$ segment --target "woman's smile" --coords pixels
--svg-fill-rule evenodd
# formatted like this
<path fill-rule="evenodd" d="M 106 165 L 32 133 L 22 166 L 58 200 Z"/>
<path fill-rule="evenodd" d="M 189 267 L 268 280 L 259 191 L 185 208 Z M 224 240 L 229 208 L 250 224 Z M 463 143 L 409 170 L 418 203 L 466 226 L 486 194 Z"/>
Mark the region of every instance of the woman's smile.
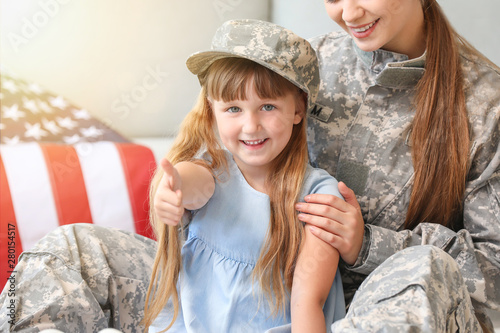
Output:
<path fill-rule="evenodd" d="M 376 19 L 378 20 L 373 21 L 370 23 L 365 25 L 351 26 L 348 25 L 349 29 L 351 30 L 352 34 L 355 38 L 365 38 L 369 36 L 375 29 L 380 19 Z"/>
<path fill-rule="evenodd" d="M 326 11 L 334 21 L 348 33 L 352 36 L 358 47 L 364 51 L 369 52 L 381 49 L 407 55 L 411 59 L 422 55 L 425 50 L 424 19 L 422 6 L 420 0 L 371 0 L 367 1 L 351 0 L 344 0 L 340 1 L 325 1 Z"/>

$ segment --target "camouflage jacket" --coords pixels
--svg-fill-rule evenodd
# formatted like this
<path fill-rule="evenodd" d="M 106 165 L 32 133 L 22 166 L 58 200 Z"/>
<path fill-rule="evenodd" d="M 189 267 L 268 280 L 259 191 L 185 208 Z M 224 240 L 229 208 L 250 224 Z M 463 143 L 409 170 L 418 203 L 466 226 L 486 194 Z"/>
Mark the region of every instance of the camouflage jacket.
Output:
<path fill-rule="evenodd" d="M 409 246 L 431 244 L 443 249 L 457 261 L 477 312 L 482 312 L 487 307 L 500 310 L 500 152 L 499 148 L 500 84 L 500 73 L 473 55 L 462 52 L 461 61 L 465 76 L 465 90 L 472 134 L 471 164 L 464 197 L 463 229 L 456 232 L 437 224 L 422 223 L 413 230 L 403 230 L 413 179 L 413 172 L 409 134 L 414 114 L 411 106 L 416 84 L 424 72 L 425 56 L 410 60 L 404 55 L 385 51 L 365 52 L 356 47 L 351 38 L 345 32 L 335 32 L 310 40 L 318 55 L 321 77 L 321 85 L 316 105 L 309 110 L 308 138 L 311 162 L 314 166 L 323 168 L 355 191 L 365 222 L 365 234 L 359 258 L 353 266 L 344 267 L 342 277 L 348 302 L 363 279 L 391 255 Z"/>

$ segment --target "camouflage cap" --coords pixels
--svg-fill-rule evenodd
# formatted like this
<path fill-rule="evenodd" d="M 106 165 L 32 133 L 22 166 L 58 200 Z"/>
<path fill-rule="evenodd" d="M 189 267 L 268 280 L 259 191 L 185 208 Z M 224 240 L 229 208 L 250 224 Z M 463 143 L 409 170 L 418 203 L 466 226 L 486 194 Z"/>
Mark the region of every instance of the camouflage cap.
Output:
<path fill-rule="evenodd" d="M 233 20 L 226 22 L 218 28 L 212 41 L 211 50 L 193 54 L 187 59 L 186 64 L 189 70 L 196 75 L 203 73 L 215 60 L 231 57 L 239 57 L 251 60 L 281 75 L 307 93 L 309 107 L 315 100 L 318 92 L 319 80 L 319 71 L 316 53 L 307 40 L 300 37 L 291 31 L 275 24 L 258 20 L 244 19 L 242 20 Z"/>

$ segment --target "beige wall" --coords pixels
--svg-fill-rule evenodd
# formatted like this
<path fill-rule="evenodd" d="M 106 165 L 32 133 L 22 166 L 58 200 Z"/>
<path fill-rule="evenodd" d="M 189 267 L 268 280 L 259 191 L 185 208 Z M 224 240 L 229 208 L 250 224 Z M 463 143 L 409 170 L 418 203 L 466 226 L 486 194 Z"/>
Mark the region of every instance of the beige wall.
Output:
<path fill-rule="evenodd" d="M 268 19 L 268 0 L 240 0 L 0 0 L 1 30 L 1 43 L 0 58 L 2 67 L 25 79 L 33 81 L 75 103 L 128 137 L 164 136 L 175 131 L 178 125 L 194 102 L 198 91 L 198 80 L 185 68 L 185 60 L 189 54 L 209 47 L 213 33 L 222 22 L 234 18 L 249 18 Z"/>

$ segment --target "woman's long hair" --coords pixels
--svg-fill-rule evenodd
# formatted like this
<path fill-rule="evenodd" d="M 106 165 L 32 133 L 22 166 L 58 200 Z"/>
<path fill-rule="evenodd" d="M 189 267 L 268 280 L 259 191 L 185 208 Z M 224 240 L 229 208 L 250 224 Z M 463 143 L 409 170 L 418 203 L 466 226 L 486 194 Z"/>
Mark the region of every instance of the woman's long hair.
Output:
<path fill-rule="evenodd" d="M 183 161 L 195 161 L 199 153 L 205 151 L 210 155 L 212 161 L 204 163 L 217 178 L 217 171 L 228 169 L 223 148 L 216 133 L 216 126 L 208 98 L 226 101 L 245 100 L 249 81 L 253 83 L 259 98 L 277 98 L 292 92 L 296 97 L 296 108 L 303 116 L 302 122 L 294 126 L 290 140 L 284 149 L 273 161 L 273 166 L 266 182 L 271 208 L 271 214 L 268 232 L 260 256 L 253 273 L 253 278 L 258 280 L 274 314 L 285 310 L 292 284 L 293 271 L 302 236 L 302 230 L 294 207 L 299 197 L 308 161 L 305 124 L 306 96 L 300 89 L 279 75 L 251 61 L 240 58 L 225 58 L 214 62 L 204 74 L 198 76 L 202 87 L 197 104 L 187 116 L 181 125 L 179 133 L 167 157 L 174 164 Z M 158 247 L 146 300 L 144 324 L 149 327 L 170 299 L 173 303 L 173 319 L 166 330 L 172 326 L 179 314 L 179 295 L 176 287 L 181 269 L 181 254 L 180 249 L 182 244 L 180 227 L 167 226 L 160 221 L 154 212 L 154 196 L 164 171 L 158 167 L 150 188 L 150 217 L 158 242 Z"/>
<path fill-rule="evenodd" d="M 474 48 L 456 33 L 449 23 L 436 0 L 422 0 L 426 39 L 426 68 L 423 77 L 418 83 L 415 99 L 416 112 L 411 133 L 412 156 L 415 172 L 413 188 L 405 223 L 405 228 L 412 229 L 422 222 L 438 223 L 457 230 L 462 225 L 463 199 L 467 175 L 470 144 L 470 132 L 464 92 L 464 79 L 461 67 L 459 49 L 464 47 L 478 54 Z"/>

